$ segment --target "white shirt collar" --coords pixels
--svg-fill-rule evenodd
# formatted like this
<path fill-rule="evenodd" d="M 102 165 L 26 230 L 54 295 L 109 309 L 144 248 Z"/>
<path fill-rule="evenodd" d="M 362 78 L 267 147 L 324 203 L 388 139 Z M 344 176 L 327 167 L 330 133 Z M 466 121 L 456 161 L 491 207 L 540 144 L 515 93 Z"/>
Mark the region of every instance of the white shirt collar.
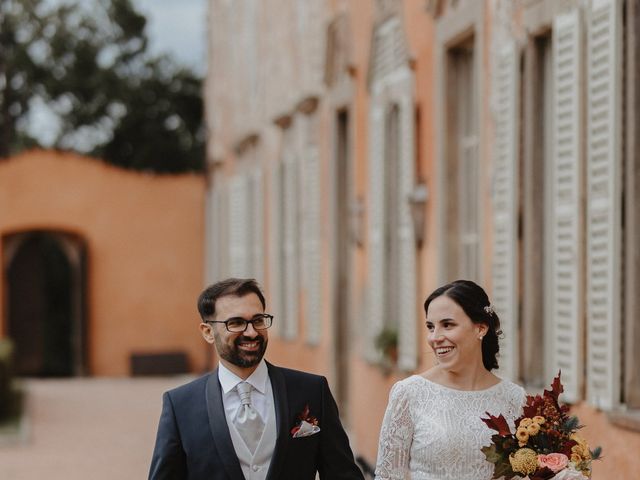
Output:
<path fill-rule="evenodd" d="M 268 369 L 265 360 L 262 359 L 253 373 L 245 380 L 242 379 L 228 369 L 220 361 L 218 367 L 218 377 L 224 393 L 226 394 L 235 388 L 239 382 L 245 381 L 249 383 L 257 390 L 261 393 L 265 395 L 268 378 Z"/>

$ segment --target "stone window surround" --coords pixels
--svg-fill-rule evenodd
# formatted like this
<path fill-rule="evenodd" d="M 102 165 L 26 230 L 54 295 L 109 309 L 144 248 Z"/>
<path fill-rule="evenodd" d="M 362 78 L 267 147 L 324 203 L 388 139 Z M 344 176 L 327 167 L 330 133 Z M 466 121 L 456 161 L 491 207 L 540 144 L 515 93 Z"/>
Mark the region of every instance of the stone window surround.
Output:
<path fill-rule="evenodd" d="M 474 36 L 477 53 L 475 60 L 477 92 L 483 92 L 485 88 L 485 80 L 482 74 L 485 54 L 485 2 L 470 0 L 459 1 L 455 9 L 447 11 L 436 19 L 436 84 L 437 92 L 435 96 L 436 104 L 436 114 L 435 119 L 436 139 L 437 191 L 446 192 L 447 173 L 445 168 L 446 160 L 446 140 L 448 133 L 445 126 L 446 93 L 446 81 L 447 55 L 449 50 L 470 36 Z M 440 250 L 446 247 L 446 229 L 440 228 L 445 224 L 447 207 L 444 194 L 438 204 L 437 213 L 438 236 L 437 243 Z M 482 130 L 481 122 L 478 122 L 478 159 L 481 173 L 486 162 L 486 136 Z M 449 255 L 440 255 L 437 268 L 438 285 L 448 280 L 447 276 L 446 259 Z M 489 109 L 485 107 L 485 95 L 477 94 L 476 99 L 477 103 L 476 110 L 478 116 Z M 478 220 L 478 225 L 484 225 L 487 220 L 480 209 Z M 484 252 L 484 235 L 480 235 L 479 251 Z M 484 278 L 484 265 L 479 265 L 478 277 Z M 485 177 L 481 174 L 480 179 Z"/>

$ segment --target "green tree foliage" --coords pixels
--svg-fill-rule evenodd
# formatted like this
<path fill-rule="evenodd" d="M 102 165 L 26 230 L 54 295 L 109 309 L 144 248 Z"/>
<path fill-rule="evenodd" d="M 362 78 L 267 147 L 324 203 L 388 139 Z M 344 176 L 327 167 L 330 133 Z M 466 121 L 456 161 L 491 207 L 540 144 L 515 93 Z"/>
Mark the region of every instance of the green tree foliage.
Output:
<path fill-rule="evenodd" d="M 54 2 L 47 0 L 0 0 L 0 157 L 5 157 L 26 148 L 39 145 L 93 155 L 122 167 L 161 172 L 202 171 L 204 160 L 203 106 L 201 97 L 202 79 L 188 68 L 180 67 L 167 56 L 153 57 L 147 52 L 146 18 L 136 11 L 129 0 L 102 0 Z M 44 106 L 54 120 L 46 129 L 50 140 L 43 143 L 41 134 L 33 129 L 34 113 L 43 111 Z"/>

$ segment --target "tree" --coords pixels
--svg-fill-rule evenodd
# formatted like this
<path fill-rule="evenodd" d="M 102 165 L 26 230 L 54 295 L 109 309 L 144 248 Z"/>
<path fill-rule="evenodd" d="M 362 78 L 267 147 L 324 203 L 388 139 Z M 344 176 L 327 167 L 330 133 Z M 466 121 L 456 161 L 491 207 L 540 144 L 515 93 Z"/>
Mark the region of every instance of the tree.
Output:
<path fill-rule="evenodd" d="M 0 5 L 0 156 L 5 157 L 23 149 L 38 145 L 94 155 L 123 167 L 162 172 L 174 172 L 203 169 L 204 160 L 203 104 L 201 96 L 202 80 L 191 70 L 179 66 L 167 56 L 151 57 L 147 50 L 148 40 L 145 32 L 146 18 L 136 11 L 129 0 L 114 0 L 70 1 L 53 5 L 49 0 L 1 0 Z M 54 120 L 42 131 L 34 131 L 34 118 L 48 111 Z"/>

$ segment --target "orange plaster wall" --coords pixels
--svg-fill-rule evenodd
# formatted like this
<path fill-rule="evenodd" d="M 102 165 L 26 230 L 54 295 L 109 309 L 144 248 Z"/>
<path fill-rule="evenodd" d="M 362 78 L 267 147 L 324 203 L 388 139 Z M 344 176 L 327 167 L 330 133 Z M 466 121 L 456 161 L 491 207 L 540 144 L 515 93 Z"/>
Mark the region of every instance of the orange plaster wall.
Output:
<path fill-rule="evenodd" d="M 197 331 L 198 317 L 195 300 L 203 285 L 204 253 L 204 177 L 193 174 L 160 176 L 123 170 L 93 159 L 70 154 L 47 151 L 31 151 L 0 163 L 0 235 L 35 229 L 51 229 L 75 233 L 86 241 L 88 253 L 88 280 L 87 287 L 89 372 L 94 375 L 122 376 L 129 374 L 129 355 L 133 352 L 149 352 L 182 350 L 188 353 L 192 369 L 198 371 L 205 367 L 206 348 Z M 6 331 L 6 319 L 0 317 L 0 331 Z"/>

